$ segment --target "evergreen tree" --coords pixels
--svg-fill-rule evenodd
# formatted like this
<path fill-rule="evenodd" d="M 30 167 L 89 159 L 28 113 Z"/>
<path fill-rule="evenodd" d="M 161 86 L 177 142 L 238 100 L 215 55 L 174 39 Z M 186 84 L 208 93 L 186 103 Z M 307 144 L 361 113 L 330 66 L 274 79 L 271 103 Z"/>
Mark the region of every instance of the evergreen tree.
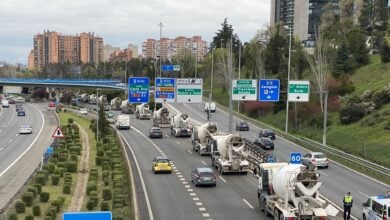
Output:
<path fill-rule="evenodd" d="M 105 134 L 108 128 L 108 122 L 106 118 L 104 110 L 103 103 L 101 103 L 99 104 L 98 121 L 99 119 L 98 124 L 99 137 L 102 137 L 103 134 Z"/>
<path fill-rule="evenodd" d="M 271 74 L 279 74 L 283 64 L 284 53 L 283 52 L 287 53 L 287 57 L 288 55 L 288 43 L 287 41 L 280 32 L 280 26 L 279 23 L 276 27 L 276 31 L 275 32 L 271 37 L 267 45 L 267 47 L 265 53 L 265 60 L 266 72 L 270 73 Z M 286 48 L 286 44 L 287 46 L 287 51 Z"/>
<path fill-rule="evenodd" d="M 240 48 L 241 44 L 237 35 L 233 33 L 234 29 L 233 30 L 232 25 L 228 24 L 228 21 L 226 17 L 221 25 L 222 27 L 223 28 L 219 30 L 213 38 L 213 42 L 212 44 L 217 48 L 226 48 L 226 45 L 232 40 L 233 46 L 232 44 L 234 54 L 237 56 L 238 54 L 239 46 Z"/>
<path fill-rule="evenodd" d="M 381 49 L 381 54 L 380 52 L 382 62 L 385 63 L 389 63 L 390 61 L 390 47 L 389 43 L 385 38 L 383 41 L 383 45 Z"/>
<path fill-rule="evenodd" d="M 346 64 L 347 59 L 348 61 L 348 56 L 347 49 L 345 41 L 343 41 L 343 42 L 336 52 L 336 56 L 333 63 L 333 69 L 332 73 L 333 77 L 338 78 L 344 73 L 345 73 L 347 69 Z"/>
<path fill-rule="evenodd" d="M 369 63 L 369 58 L 368 54 L 369 50 L 366 45 L 365 38 L 365 37 L 358 28 L 353 28 L 347 35 L 347 47 L 348 53 L 354 60 L 356 64 L 356 67 L 359 67 Z"/>

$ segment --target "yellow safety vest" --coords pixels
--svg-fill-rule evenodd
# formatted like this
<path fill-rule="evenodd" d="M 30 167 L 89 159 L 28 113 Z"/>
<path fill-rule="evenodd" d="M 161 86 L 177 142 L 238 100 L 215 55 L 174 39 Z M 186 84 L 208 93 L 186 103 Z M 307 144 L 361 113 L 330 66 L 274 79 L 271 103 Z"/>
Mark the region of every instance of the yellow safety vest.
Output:
<path fill-rule="evenodd" d="M 347 203 L 352 203 L 352 196 L 348 196 L 346 195 L 344 199 L 344 202 Z"/>

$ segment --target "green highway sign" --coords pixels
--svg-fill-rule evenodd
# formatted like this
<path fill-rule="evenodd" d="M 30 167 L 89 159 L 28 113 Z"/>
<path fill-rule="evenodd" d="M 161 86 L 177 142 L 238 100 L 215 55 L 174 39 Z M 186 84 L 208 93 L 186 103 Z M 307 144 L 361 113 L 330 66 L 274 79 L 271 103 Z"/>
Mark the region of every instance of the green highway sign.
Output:
<path fill-rule="evenodd" d="M 310 82 L 308 81 L 289 81 L 288 92 L 288 101 L 293 102 L 307 102 L 309 101 L 310 87 Z"/>
<path fill-rule="evenodd" d="M 201 79 L 189 78 L 186 78 L 182 79 L 177 79 L 176 88 L 177 99 L 177 103 L 202 103 L 203 85 L 203 80 Z"/>
<path fill-rule="evenodd" d="M 239 101 L 247 100 L 248 101 L 252 101 L 257 100 L 257 80 L 247 79 L 240 79 L 238 80 L 233 80 L 232 83 L 232 100 Z"/>

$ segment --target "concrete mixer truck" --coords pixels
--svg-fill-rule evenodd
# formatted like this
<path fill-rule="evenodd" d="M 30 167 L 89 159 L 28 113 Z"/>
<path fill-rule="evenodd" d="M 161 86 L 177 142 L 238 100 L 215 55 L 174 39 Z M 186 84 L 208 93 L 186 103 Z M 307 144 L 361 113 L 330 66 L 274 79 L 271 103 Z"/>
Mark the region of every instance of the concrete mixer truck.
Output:
<path fill-rule="evenodd" d="M 215 123 L 210 122 L 199 126 L 196 126 L 193 130 L 192 136 L 192 140 L 193 150 L 199 154 L 200 156 L 205 155 L 210 155 L 211 153 L 211 141 L 210 141 L 212 136 L 217 134 L 217 124 Z"/>
<path fill-rule="evenodd" d="M 151 118 L 151 114 L 149 109 L 149 105 L 147 103 L 143 103 L 141 104 L 136 106 L 136 112 L 135 112 L 137 120 L 138 119 L 149 119 Z"/>
<path fill-rule="evenodd" d="M 306 166 L 299 164 L 277 163 L 261 163 L 259 166 L 259 171 L 258 188 L 257 192 L 260 209 L 264 211 L 267 216 L 271 215 L 276 219 L 308 219 L 312 220 L 316 219 L 320 220 L 325 219 L 329 216 L 333 216 L 337 215 L 337 209 L 331 205 L 324 208 L 326 202 L 319 197 L 319 189 L 323 183 L 319 179 L 318 171 L 313 167 L 307 168 Z"/>
<path fill-rule="evenodd" d="M 111 110 L 121 110 L 121 101 L 122 101 L 120 97 L 116 97 L 112 99 L 111 100 L 110 102 Z"/>
<path fill-rule="evenodd" d="M 158 110 L 154 112 L 153 117 L 153 122 L 154 126 L 159 127 L 170 127 L 170 125 L 169 110 L 165 107 L 163 107 Z"/>
<path fill-rule="evenodd" d="M 228 134 L 226 135 L 218 135 L 212 136 L 211 144 L 211 148 L 212 154 L 211 153 L 212 166 L 216 168 L 220 174 L 231 173 L 239 173 L 246 174 L 249 170 L 249 162 L 246 158 L 249 156 L 244 152 L 245 144 L 245 140 L 238 134 Z"/>
<path fill-rule="evenodd" d="M 176 137 L 191 137 L 192 131 L 192 127 L 189 123 L 189 118 L 188 114 L 184 113 L 179 113 L 171 117 L 171 125 L 170 130 L 171 128 L 171 134 L 175 136 Z"/>

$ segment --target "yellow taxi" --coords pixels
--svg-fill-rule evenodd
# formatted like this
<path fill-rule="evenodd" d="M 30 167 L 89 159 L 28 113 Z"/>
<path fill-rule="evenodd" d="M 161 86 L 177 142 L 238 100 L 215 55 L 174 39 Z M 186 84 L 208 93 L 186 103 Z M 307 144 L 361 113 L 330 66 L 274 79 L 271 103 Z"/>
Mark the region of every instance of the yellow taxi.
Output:
<path fill-rule="evenodd" d="M 153 165 L 152 169 L 155 174 L 158 173 L 164 172 L 171 173 L 172 171 L 172 167 L 171 160 L 166 157 L 158 156 L 153 159 Z"/>

